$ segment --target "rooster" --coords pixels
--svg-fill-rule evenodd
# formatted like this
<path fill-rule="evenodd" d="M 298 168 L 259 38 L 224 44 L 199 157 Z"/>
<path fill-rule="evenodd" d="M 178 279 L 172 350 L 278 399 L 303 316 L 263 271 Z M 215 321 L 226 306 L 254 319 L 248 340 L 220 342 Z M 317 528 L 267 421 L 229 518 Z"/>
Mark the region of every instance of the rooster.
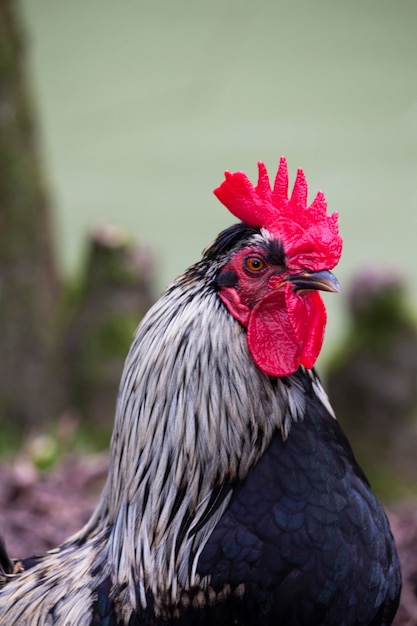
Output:
<path fill-rule="evenodd" d="M 3 587 L 0 593 L 0 624 L 88 626 L 93 625 L 153 625 L 342 626 L 391 624 L 398 604 L 401 582 L 398 557 L 386 515 L 372 493 L 333 414 L 314 367 L 322 345 L 327 314 L 319 291 L 338 292 L 338 282 L 330 271 L 339 262 L 342 244 L 335 214 L 328 215 L 324 195 L 320 192 L 307 207 L 307 183 L 299 169 L 291 197 L 287 198 L 288 178 L 286 161 L 282 157 L 272 190 L 265 166 L 259 162 L 259 180 L 255 187 L 243 172 L 228 173 L 214 194 L 241 221 L 220 233 L 198 262 L 181 275 L 148 312 L 138 329 L 126 361 L 118 398 L 108 478 L 97 508 L 86 526 L 56 549 L 42 555 L 12 563 L 0 545 Z"/>

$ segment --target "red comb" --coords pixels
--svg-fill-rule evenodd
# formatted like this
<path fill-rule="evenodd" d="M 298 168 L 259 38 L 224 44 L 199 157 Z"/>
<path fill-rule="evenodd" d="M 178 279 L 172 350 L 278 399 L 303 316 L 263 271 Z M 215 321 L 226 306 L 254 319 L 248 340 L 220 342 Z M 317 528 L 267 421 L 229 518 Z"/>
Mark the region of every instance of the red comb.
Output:
<path fill-rule="evenodd" d="M 257 228 L 264 228 L 283 241 L 290 269 L 293 262 L 299 267 L 315 271 L 333 268 L 339 261 L 342 249 L 342 240 L 338 232 L 337 213 L 327 214 L 327 204 L 323 193 L 319 191 L 311 204 L 307 207 L 307 197 L 308 187 L 303 171 L 299 168 L 291 196 L 288 200 L 288 171 L 285 157 L 281 157 L 273 188 L 271 189 L 268 175 L 265 165 L 261 162 L 257 163 L 259 174 L 256 188 L 243 172 L 225 172 L 225 180 L 214 192 L 218 199 L 228 208 L 230 212 L 247 225 Z"/>

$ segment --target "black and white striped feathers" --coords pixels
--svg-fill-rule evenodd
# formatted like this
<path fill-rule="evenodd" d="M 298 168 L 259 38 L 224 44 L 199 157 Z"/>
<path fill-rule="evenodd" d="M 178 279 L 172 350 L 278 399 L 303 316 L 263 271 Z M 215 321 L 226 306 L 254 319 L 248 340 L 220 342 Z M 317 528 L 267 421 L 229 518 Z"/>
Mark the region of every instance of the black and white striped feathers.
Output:
<path fill-rule="evenodd" d="M 148 313 L 140 324 L 125 364 L 117 406 L 108 479 L 96 511 L 86 526 L 62 546 L 36 559 L 36 564 L 26 571 L 12 576 L 0 593 L 0 624 L 62 624 L 76 626 L 98 623 L 107 610 L 99 600 L 104 588 L 109 598 L 110 612 L 117 613 L 117 624 L 130 624 L 133 616 L 149 613 L 163 616 L 174 606 L 185 589 L 209 587 L 210 577 L 201 578 L 197 572 L 199 555 L 229 503 L 236 484 L 243 479 L 265 451 L 276 431 L 287 437 L 293 421 L 302 419 L 305 408 L 304 389 L 299 377 L 273 378 L 261 373 L 249 355 L 244 329 L 230 315 L 218 297 L 218 271 L 236 251 L 249 243 L 267 248 L 272 245 L 269 233 L 238 225 L 221 233 L 202 260 L 178 278 Z M 309 375 L 324 403 L 327 398 L 314 374 Z"/>

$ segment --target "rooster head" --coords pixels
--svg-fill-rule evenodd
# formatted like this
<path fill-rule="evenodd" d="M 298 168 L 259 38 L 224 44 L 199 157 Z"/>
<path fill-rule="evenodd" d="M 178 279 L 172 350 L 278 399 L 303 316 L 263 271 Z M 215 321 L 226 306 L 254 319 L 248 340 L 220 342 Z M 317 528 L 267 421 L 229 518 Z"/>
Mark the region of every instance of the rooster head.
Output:
<path fill-rule="evenodd" d="M 288 198 L 288 175 L 286 159 L 282 156 L 272 190 L 265 164 L 258 162 L 259 176 L 256 188 L 243 172 L 225 172 L 225 181 L 213 191 L 219 200 L 248 227 L 259 229 L 262 241 L 239 249 L 221 270 L 218 280 L 219 296 L 233 317 L 247 329 L 247 339 L 250 352 L 257 366 L 269 376 L 286 376 L 295 372 L 300 365 L 312 369 L 321 350 L 326 322 L 326 311 L 318 290 L 338 292 L 340 286 L 330 270 L 340 261 L 342 240 L 338 232 L 337 213 L 327 214 L 327 205 L 323 192 L 318 192 L 312 203 L 307 206 L 307 184 L 303 171 L 299 168 L 291 197 Z"/>

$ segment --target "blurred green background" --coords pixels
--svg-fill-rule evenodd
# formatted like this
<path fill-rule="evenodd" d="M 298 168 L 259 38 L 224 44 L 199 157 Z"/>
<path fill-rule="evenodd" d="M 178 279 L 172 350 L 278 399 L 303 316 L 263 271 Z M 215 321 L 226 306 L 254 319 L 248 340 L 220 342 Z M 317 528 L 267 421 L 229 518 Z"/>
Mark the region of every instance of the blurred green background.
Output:
<path fill-rule="evenodd" d="M 331 211 L 338 210 L 345 249 L 337 274 L 343 286 L 356 269 L 370 262 L 397 268 L 406 274 L 417 301 L 416 226 L 417 216 L 417 6 L 416 0 L 351 0 L 239 1 L 235 0 L 84 1 L 26 0 L 23 5 L 31 52 L 32 76 L 40 118 L 46 166 L 52 195 L 60 261 L 68 274 L 78 266 L 86 229 L 104 221 L 119 225 L 156 250 L 161 289 L 199 256 L 202 249 L 223 228 L 234 220 L 211 193 L 223 178 L 223 170 L 244 170 L 255 180 L 257 159 L 265 161 L 273 177 L 281 153 L 288 157 L 291 181 L 300 165 L 306 172 L 312 198 L 318 188 L 324 189 Z M 330 340 L 341 326 L 343 316 L 341 298 L 327 297 Z"/>

